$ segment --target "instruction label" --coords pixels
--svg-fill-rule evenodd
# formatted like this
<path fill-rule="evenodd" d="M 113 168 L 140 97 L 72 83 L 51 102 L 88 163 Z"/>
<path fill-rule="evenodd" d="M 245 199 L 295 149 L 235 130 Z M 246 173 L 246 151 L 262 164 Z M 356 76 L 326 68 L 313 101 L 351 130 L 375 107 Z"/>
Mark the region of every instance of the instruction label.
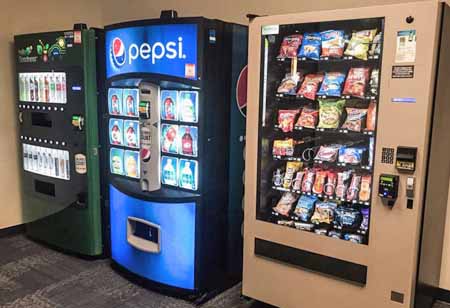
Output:
<path fill-rule="evenodd" d="M 416 56 L 416 30 L 405 30 L 397 32 L 397 43 L 395 61 L 397 63 L 406 63 L 415 62 Z"/>
<path fill-rule="evenodd" d="M 392 78 L 414 78 L 414 66 L 412 65 L 402 65 L 398 66 L 392 66 Z"/>

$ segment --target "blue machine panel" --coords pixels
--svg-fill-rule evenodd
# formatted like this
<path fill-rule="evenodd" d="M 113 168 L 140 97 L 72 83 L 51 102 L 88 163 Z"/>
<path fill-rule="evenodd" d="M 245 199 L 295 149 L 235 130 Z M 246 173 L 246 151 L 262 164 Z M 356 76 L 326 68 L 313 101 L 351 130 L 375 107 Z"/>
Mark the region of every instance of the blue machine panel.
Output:
<path fill-rule="evenodd" d="M 106 32 L 105 46 L 106 48 L 106 72 L 107 78 L 120 74 L 131 73 L 152 73 L 197 80 L 197 24 L 168 24 L 166 25 L 160 25 L 140 26 L 110 30 Z"/>
<path fill-rule="evenodd" d="M 196 206 L 195 202 L 185 203 L 159 203 L 140 200 L 129 196 L 117 190 L 114 186 L 110 185 L 111 215 L 111 240 L 112 258 L 123 267 L 136 274 L 153 281 L 180 288 L 193 290 L 195 286 L 195 223 Z M 159 252 L 149 252 L 136 248 L 129 243 L 130 232 L 129 217 L 149 223 L 156 227 L 149 228 L 147 233 L 143 228 L 136 228 L 139 237 L 138 242 L 142 240 L 147 241 L 154 246 L 159 243 Z M 160 231 L 155 231 L 157 227 Z"/>

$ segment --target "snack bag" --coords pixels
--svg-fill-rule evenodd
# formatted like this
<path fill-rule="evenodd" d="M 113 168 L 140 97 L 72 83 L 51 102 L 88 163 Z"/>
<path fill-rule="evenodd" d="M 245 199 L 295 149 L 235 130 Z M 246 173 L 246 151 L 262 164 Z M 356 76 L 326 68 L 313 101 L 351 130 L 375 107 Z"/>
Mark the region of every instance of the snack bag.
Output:
<path fill-rule="evenodd" d="M 315 100 L 317 91 L 318 91 L 320 83 L 322 82 L 324 78 L 323 74 L 309 74 L 305 76 L 304 80 L 299 89 L 296 95 L 300 95 L 306 98 L 313 100 Z"/>
<path fill-rule="evenodd" d="M 337 206 L 337 204 L 333 202 L 328 202 L 325 201 L 321 202 L 317 202 L 316 204 L 315 211 L 310 221 L 314 224 L 330 224 L 333 222 L 334 218 L 334 212 Z"/>
<path fill-rule="evenodd" d="M 321 56 L 324 57 L 341 58 L 343 55 L 345 42 L 344 31 L 338 30 L 329 30 L 321 32 L 322 52 Z"/>
<path fill-rule="evenodd" d="M 292 156 L 294 153 L 294 149 L 295 143 L 293 139 L 291 138 L 292 139 L 280 140 L 274 140 L 273 149 L 273 155 L 280 156 Z"/>
<path fill-rule="evenodd" d="M 356 165 L 361 163 L 363 155 L 363 154 L 366 150 L 365 148 L 357 147 L 341 147 L 339 150 L 339 163 Z"/>
<path fill-rule="evenodd" d="M 381 41 L 382 35 L 380 31 L 374 38 L 371 46 L 369 51 L 369 55 L 373 56 L 375 55 L 379 55 L 381 51 Z"/>
<path fill-rule="evenodd" d="M 345 100 L 319 100 L 320 109 L 319 110 L 319 121 L 318 128 L 335 129 L 339 127 L 341 117 L 345 103 Z"/>
<path fill-rule="evenodd" d="M 300 112 L 300 108 L 295 110 L 279 110 L 278 113 L 278 127 L 284 132 L 289 132 L 293 131 L 295 120 L 295 119 Z"/>
<path fill-rule="evenodd" d="M 293 185 L 292 183 L 293 190 L 300 190 L 301 188 L 302 183 L 305 172 L 303 171 L 298 171 L 294 180 L 293 181 Z"/>
<path fill-rule="evenodd" d="M 341 127 L 342 129 L 346 129 L 350 131 L 359 132 L 361 132 L 363 127 L 361 126 L 366 123 L 365 119 L 368 111 L 367 109 L 351 108 L 346 108 L 347 116 L 347 117 L 344 123 Z"/>
<path fill-rule="evenodd" d="M 376 120 L 377 107 L 375 102 L 373 101 L 371 102 L 370 102 L 367 113 L 366 128 L 367 131 L 373 131 L 375 130 Z"/>
<path fill-rule="evenodd" d="M 348 73 L 347 78 L 344 85 L 343 95 L 350 95 L 356 97 L 363 98 L 365 97 L 366 87 L 368 83 L 369 77 L 369 68 L 359 67 L 361 68 L 351 68 Z"/>
<path fill-rule="evenodd" d="M 370 30 L 366 30 L 360 31 L 353 33 L 350 41 L 345 51 L 345 55 L 352 56 L 359 59 L 367 60 L 368 56 L 369 47 L 373 40 L 377 32 L 377 29 L 372 29 Z"/>
<path fill-rule="evenodd" d="M 346 196 L 347 196 L 347 201 L 352 201 L 357 199 L 358 197 L 359 189 L 361 181 L 361 176 L 359 175 L 354 174 L 351 181 L 349 188 L 348 188 Z"/>
<path fill-rule="evenodd" d="M 285 192 L 277 204 L 273 209 L 276 212 L 284 216 L 288 216 L 293 204 L 294 204 L 297 199 L 297 195 L 293 193 L 289 192 Z"/>
<path fill-rule="evenodd" d="M 295 126 L 299 127 L 310 128 L 315 128 L 319 115 L 319 111 L 308 107 L 304 107 L 301 112 L 300 116 L 295 125 Z"/>
<path fill-rule="evenodd" d="M 368 208 L 363 208 L 361 209 L 362 221 L 359 230 L 360 232 L 364 234 L 368 232 L 369 227 L 370 209 Z"/>
<path fill-rule="evenodd" d="M 286 166 L 286 170 L 283 181 L 283 187 L 287 189 L 288 189 L 291 187 L 293 179 L 295 172 L 296 172 L 301 168 L 302 164 L 301 162 L 287 162 Z"/>
<path fill-rule="evenodd" d="M 354 234 L 345 234 L 344 236 L 344 240 L 352 242 L 358 244 L 362 244 L 364 240 L 364 237 L 360 235 Z"/>
<path fill-rule="evenodd" d="M 280 168 L 277 168 L 275 172 L 273 174 L 272 181 L 274 186 L 279 187 L 281 187 L 283 182 L 284 174 L 281 170 Z"/>
<path fill-rule="evenodd" d="M 295 222 L 294 224 L 295 228 L 300 230 L 307 231 L 311 231 L 309 232 L 313 231 L 314 227 L 314 225 L 313 224 L 305 223 Z"/>
<path fill-rule="evenodd" d="M 283 38 L 278 58 L 296 58 L 297 56 L 298 49 L 302 42 L 302 35 L 298 34 L 294 34 Z"/>
<path fill-rule="evenodd" d="M 314 159 L 314 160 L 319 161 L 331 162 L 335 162 L 337 158 L 341 145 L 339 145 L 333 144 L 335 145 L 330 145 L 326 146 L 324 145 L 320 146 L 320 147 Z"/>
<path fill-rule="evenodd" d="M 345 74 L 341 72 L 327 72 L 319 90 L 317 94 L 320 95 L 326 96 L 339 97 L 341 96 L 341 92 L 342 86 L 345 80 Z"/>
<path fill-rule="evenodd" d="M 296 91 L 298 83 L 300 79 L 301 78 L 299 73 L 293 74 L 288 73 L 285 77 L 281 82 L 280 85 L 277 90 L 277 93 L 282 94 L 292 95 L 296 95 Z"/>
<path fill-rule="evenodd" d="M 330 232 L 329 230 L 328 236 L 332 238 L 341 239 L 342 239 L 342 233 L 338 231 L 332 230 Z"/>
<path fill-rule="evenodd" d="M 323 192 L 324 187 L 326 178 L 327 176 L 327 171 L 318 171 L 316 174 L 316 176 L 312 191 L 316 194 L 322 194 Z"/>
<path fill-rule="evenodd" d="M 305 33 L 304 36 L 302 44 L 300 48 L 299 55 L 299 57 L 303 57 L 315 60 L 319 60 L 320 56 L 321 48 L 321 34 L 316 32 L 312 32 L 314 33 Z"/>
<path fill-rule="evenodd" d="M 318 200 L 316 196 L 312 196 L 302 195 L 298 200 L 296 207 L 294 211 L 294 214 L 299 217 L 299 219 L 303 222 L 309 222 L 314 212 L 315 208 L 315 204 Z"/>
<path fill-rule="evenodd" d="M 337 175 L 336 172 L 330 171 L 328 171 L 327 178 L 327 182 L 324 186 L 324 192 L 327 196 L 332 197 L 334 194 L 336 186 L 337 179 Z"/>
<path fill-rule="evenodd" d="M 356 208 L 342 207 L 343 206 L 336 208 L 335 214 L 334 225 L 339 229 L 354 230 L 358 229 L 360 225 L 362 220 L 362 216 L 359 210 L 355 209 Z"/>
<path fill-rule="evenodd" d="M 307 169 L 309 170 L 306 170 L 305 175 L 303 179 L 301 190 L 304 193 L 311 193 L 314 182 L 315 174 L 315 170 L 311 169 Z"/>
<path fill-rule="evenodd" d="M 372 95 L 376 95 L 378 94 L 379 78 L 379 69 L 373 69 L 371 73 L 370 86 L 370 94 Z"/>
<path fill-rule="evenodd" d="M 371 185 L 372 177 L 369 175 L 363 175 L 361 179 L 361 187 L 359 193 L 359 200 L 363 202 L 366 202 L 370 200 L 371 189 Z"/>
<path fill-rule="evenodd" d="M 337 182 L 335 192 L 337 198 L 342 199 L 346 196 L 347 188 L 348 184 L 348 180 L 349 180 L 351 175 L 351 171 L 346 171 L 342 172 L 339 172 L 337 175 Z"/>

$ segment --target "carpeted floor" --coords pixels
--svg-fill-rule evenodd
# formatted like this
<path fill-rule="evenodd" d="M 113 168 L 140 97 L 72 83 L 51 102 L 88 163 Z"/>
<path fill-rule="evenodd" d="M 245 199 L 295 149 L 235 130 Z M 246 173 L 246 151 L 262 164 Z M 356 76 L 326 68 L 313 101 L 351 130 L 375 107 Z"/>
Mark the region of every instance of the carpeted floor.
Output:
<path fill-rule="evenodd" d="M 140 287 L 128 281 L 112 269 L 108 260 L 85 260 L 54 251 L 32 241 L 22 235 L 0 238 L 0 308 L 7 308 L 51 308 L 55 307 L 68 308 L 82 307 L 87 308 L 175 308 L 190 308 L 195 307 L 191 303 L 159 294 Z M 251 302 L 240 297 L 240 285 L 237 285 L 202 305 L 201 308 L 244 308 L 252 306 Z"/>

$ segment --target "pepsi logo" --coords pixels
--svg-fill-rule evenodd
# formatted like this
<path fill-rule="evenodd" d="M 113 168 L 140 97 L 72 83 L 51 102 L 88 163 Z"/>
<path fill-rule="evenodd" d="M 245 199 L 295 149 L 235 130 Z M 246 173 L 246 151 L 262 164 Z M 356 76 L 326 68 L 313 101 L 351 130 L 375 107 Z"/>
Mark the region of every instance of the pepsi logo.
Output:
<path fill-rule="evenodd" d="M 121 39 L 117 37 L 113 39 L 111 47 L 111 55 L 112 61 L 116 67 L 120 67 L 125 64 L 126 60 L 126 51 L 125 46 Z"/>

